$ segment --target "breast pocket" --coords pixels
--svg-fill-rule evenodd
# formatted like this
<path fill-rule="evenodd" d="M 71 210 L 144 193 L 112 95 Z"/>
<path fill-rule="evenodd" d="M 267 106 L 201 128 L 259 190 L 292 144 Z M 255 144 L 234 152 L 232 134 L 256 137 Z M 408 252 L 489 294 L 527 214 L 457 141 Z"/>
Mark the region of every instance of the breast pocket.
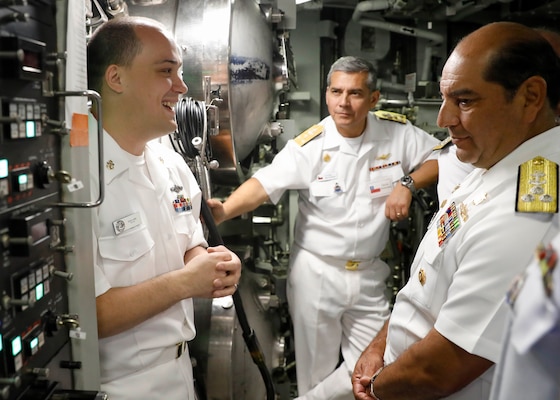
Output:
<path fill-rule="evenodd" d="M 134 266 L 142 262 L 142 258 L 149 258 L 149 254 L 155 243 L 148 230 L 144 225 L 135 229 L 117 236 L 101 237 L 98 240 L 98 249 L 103 262 L 103 269 L 107 278 L 111 284 L 123 286 L 135 284 L 140 279 L 137 275 L 133 274 Z"/>
<path fill-rule="evenodd" d="M 316 181 L 311 184 L 309 190 L 309 201 L 316 206 L 319 211 L 329 218 L 335 218 L 344 216 L 347 208 L 346 201 L 346 187 L 344 187 L 344 183 L 340 183 L 335 180 L 330 180 L 326 181 Z"/>
<path fill-rule="evenodd" d="M 385 169 L 377 169 L 373 168 L 369 175 L 369 180 L 365 184 L 368 190 L 369 196 L 372 200 L 373 211 L 376 212 L 384 205 L 387 198 L 392 192 L 395 184 L 403 175 L 403 171 L 400 165 L 396 165 Z"/>
<path fill-rule="evenodd" d="M 197 226 L 197 222 L 191 213 L 182 213 L 177 215 L 173 219 L 173 223 L 176 237 L 182 249 L 190 248 L 190 243 L 196 230 Z"/>
<path fill-rule="evenodd" d="M 420 305 L 431 310 L 433 306 L 434 295 L 437 289 L 439 280 L 441 279 L 441 269 L 443 257 L 443 253 L 436 240 L 427 240 L 425 238 L 424 242 L 430 242 L 427 244 L 425 243 L 423 253 L 418 264 L 411 273 L 411 298 Z M 432 230 L 431 234 L 436 234 Z"/>

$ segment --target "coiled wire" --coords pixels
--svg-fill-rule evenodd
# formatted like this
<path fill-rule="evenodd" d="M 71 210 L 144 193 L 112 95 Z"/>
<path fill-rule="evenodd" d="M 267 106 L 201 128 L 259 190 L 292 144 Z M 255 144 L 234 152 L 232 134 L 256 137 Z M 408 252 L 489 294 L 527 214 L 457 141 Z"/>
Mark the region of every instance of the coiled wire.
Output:
<path fill-rule="evenodd" d="M 175 150 L 187 160 L 192 160 L 198 155 L 209 157 L 208 150 L 206 128 L 207 123 L 206 112 L 204 102 L 198 101 L 190 97 L 182 97 L 176 105 L 176 118 L 178 126 L 177 131 L 171 134 L 171 143 Z M 200 151 L 194 147 L 193 141 L 196 137 L 202 140 L 202 147 Z"/>
<path fill-rule="evenodd" d="M 169 135 L 171 144 L 175 151 L 183 156 L 183 158 L 193 173 L 200 187 L 203 194 L 206 198 L 211 198 L 211 191 L 210 176 L 208 168 L 209 162 L 211 156 L 210 147 L 207 141 L 207 117 L 205 103 L 189 97 L 184 97 L 179 100 L 176 106 L 177 131 Z"/>

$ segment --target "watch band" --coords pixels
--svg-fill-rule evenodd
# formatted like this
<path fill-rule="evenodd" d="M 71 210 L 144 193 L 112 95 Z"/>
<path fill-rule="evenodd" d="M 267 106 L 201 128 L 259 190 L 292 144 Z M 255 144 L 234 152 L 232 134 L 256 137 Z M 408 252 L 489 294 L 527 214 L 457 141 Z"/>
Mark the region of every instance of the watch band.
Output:
<path fill-rule="evenodd" d="M 377 378 L 381 372 L 382 372 L 385 367 L 386 366 L 383 366 L 377 370 L 372 377 L 370 381 L 370 396 L 375 400 L 381 400 L 376 395 L 374 391 L 374 383 Z"/>
<path fill-rule="evenodd" d="M 416 188 L 414 182 L 414 181 L 410 175 L 406 175 L 400 178 L 400 184 L 406 187 L 414 194 L 416 193 Z"/>

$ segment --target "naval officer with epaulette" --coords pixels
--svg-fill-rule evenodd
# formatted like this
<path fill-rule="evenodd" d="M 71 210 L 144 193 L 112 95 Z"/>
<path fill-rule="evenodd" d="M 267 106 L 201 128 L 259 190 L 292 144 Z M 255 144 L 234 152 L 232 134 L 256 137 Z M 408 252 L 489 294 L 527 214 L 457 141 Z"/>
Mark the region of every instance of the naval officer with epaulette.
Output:
<path fill-rule="evenodd" d="M 401 115 L 382 111 L 371 113 L 381 94 L 376 88 L 376 73 L 371 63 L 355 57 L 342 57 L 333 64 L 327 77 L 326 102 L 331 115 L 286 144 L 270 165 L 256 172 L 254 176 L 243 184 L 222 204 L 216 200 L 209 201 L 218 222 L 252 210 L 267 200 L 276 203 L 287 189 L 297 190 L 299 195 L 299 212 L 296 220 L 294 242 L 291 248 L 288 283 L 288 299 L 294 330 L 298 392 L 300 400 L 347 400 L 352 398 L 350 375 L 358 356 L 387 319 L 389 306 L 385 294 L 385 282 L 390 268 L 378 257 L 385 247 L 389 233 L 390 219 L 397 220 L 407 217 L 413 191 L 436 182 L 437 176 L 437 163 L 435 159 L 423 163 L 437 142 L 435 138 L 415 127 Z M 340 353 L 344 360 L 339 363 Z"/>
<path fill-rule="evenodd" d="M 558 174 L 560 131 L 555 122 L 556 106 L 560 98 L 560 61 L 548 43 L 532 29 L 516 23 L 498 22 L 481 27 L 460 41 L 445 64 L 440 85 L 443 100 L 438 116 L 438 125 L 447 128 L 457 149 L 457 158 L 476 167 L 441 206 L 430 224 L 413 260 L 409 282 L 398 294 L 388 323 L 366 349 L 357 364 L 353 375 L 354 395 L 357 400 L 404 400 L 413 399 L 483 400 L 489 398 L 495 364 L 499 362 L 507 308 L 502 299 L 511 280 L 526 267 L 534 249 L 554 225 L 553 220 L 558 211 Z"/>

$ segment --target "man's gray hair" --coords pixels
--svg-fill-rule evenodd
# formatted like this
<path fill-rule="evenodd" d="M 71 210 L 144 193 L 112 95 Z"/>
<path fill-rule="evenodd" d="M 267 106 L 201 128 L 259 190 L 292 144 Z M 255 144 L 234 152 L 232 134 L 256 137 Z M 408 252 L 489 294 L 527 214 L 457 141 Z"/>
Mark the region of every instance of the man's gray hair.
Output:
<path fill-rule="evenodd" d="M 365 59 L 353 56 L 344 56 L 335 61 L 332 65 L 327 76 L 327 86 L 330 86 L 332 73 L 336 71 L 349 73 L 368 72 L 367 82 L 366 83 L 368 87 L 372 92 L 376 90 L 377 78 L 377 72 L 373 64 Z"/>

